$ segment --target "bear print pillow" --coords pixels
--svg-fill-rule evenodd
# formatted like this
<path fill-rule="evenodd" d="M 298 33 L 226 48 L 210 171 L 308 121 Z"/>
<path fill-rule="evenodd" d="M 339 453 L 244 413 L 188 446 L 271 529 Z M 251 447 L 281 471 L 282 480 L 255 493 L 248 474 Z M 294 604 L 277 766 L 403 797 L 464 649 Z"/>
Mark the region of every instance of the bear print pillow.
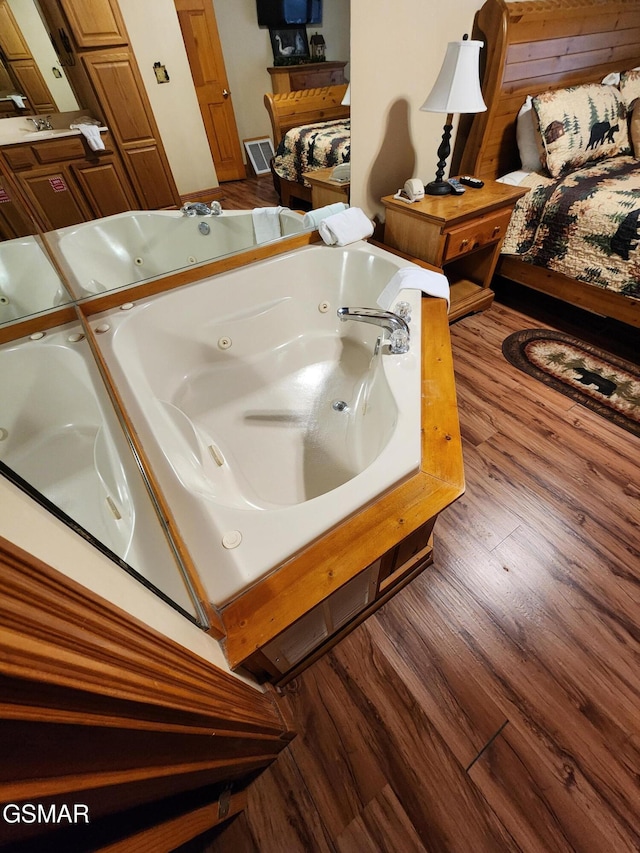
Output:
<path fill-rule="evenodd" d="M 537 119 L 543 163 L 552 177 L 558 177 L 568 170 L 577 168 L 588 162 L 630 152 L 625 106 L 616 87 L 598 84 L 584 84 L 578 86 L 541 93 L 532 99 L 532 108 Z"/>

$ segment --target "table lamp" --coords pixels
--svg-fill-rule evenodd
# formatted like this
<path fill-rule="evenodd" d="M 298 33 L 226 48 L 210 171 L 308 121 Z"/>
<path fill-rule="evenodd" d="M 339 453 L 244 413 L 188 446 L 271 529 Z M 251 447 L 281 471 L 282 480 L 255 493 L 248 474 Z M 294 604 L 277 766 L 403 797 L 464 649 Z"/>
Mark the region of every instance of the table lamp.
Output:
<path fill-rule="evenodd" d="M 438 164 L 435 180 L 425 186 L 425 193 L 432 195 L 443 195 L 452 192 L 450 184 L 443 177 L 447 159 L 450 153 L 450 140 L 454 113 L 478 113 L 487 109 L 482 96 L 479 79 L 479 53 L 484 42 L 470 39 L 465 35 L 462 41 L 452 42 L 448 44 L 441 70 L 432 90 L 421 107 L 422 111 L 446 113 L 447 117 L 444 126 L 442 140 L 437 152 Z"/>

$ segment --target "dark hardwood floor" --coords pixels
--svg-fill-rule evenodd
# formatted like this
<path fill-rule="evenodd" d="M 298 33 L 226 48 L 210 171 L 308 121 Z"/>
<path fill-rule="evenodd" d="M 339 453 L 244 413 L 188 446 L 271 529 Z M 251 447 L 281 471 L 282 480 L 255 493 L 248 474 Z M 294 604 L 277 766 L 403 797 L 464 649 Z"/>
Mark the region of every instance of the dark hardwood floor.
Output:
<path fill-rule="evenodd" d="M 212 853 L 436 853 L 496 853 L 500 851 L 610 853 L 640 850 L 640 503 L 640 440 L 512 367 L 501 355 L 501 341 L 521 328 L 566 325 L 569 309 L 546 302 L 538 312 L 536 298 L 507 286 L 503 303 L 451 326 L 467 484 L 466 494 L 440 517 L 435 530 L 435 564 L 285 689 L 300 735 L 250 787 L 248 809 L 222 830 L 188 849 Z M 637 358 L 637 331 L 617 330 L 611 346 Z M 603 336 L 603 322 L 574 315 L 572 332 Z"/>
<path fill-rule="evenodd" d="M 261 206 L 275 206 L 279 204 L 278 194 L 275 190 L 271 175 L 264 175 L 245 179 L 246 180 L 225 182 L 220 185 L 220 194 L 217 198 L 224 209 L 250 209 Z"/>

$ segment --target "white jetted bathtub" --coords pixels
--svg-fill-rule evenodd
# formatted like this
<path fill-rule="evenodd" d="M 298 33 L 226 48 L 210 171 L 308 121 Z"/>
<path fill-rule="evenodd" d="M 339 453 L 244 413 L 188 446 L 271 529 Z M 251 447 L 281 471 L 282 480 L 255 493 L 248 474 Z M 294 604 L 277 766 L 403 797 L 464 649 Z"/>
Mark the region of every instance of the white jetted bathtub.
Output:
<path fill-rule="evenodd" d="M 70 272 L 71 282 L 80 298 L 136 283 L 250 248 L 264 241 L 256 239 L 252 210 L 224 211 L 220 215 L 185 216 L 179 211 L 131 211 L 50 232 L 47 236 Z M 280 213 L 274 226 L 274 239 L 302 231 L 302 216 L 285 208 Z"/>
<path fill-rule="evenodd" d="M 0 323 L 11 321 L 68 303 L 70 299 L 48 257 L 34 236 L 26 237 L 0 242 Z"/>
<path fill-rule="evenodd" d="M 0 346 L 0 460 L 189 613 L 195 616 L 192 602 L 165 540 L 134 461 L 108 401 L 100 402 L 106 394 L 80 326 L 71 324 L 48 332 L 41 337 Z"/>
<path fill-rule="evenodd" d="M 416 471 L 420 461 L 420 293 L 403 290 L 403 297 L 413 305 L 411 350 L 395 356 L 376 346 L 381 327 L 352 321 L 340 322 L 335 312 L 342 306 L 375 308 L 376 299 L 398 268 L 407 265 L 404 261 L 363 242 L 342 248 L 313 245 L 93 317 L 99 345 L 212 602 L 222 604 L 375 498 Z"/>

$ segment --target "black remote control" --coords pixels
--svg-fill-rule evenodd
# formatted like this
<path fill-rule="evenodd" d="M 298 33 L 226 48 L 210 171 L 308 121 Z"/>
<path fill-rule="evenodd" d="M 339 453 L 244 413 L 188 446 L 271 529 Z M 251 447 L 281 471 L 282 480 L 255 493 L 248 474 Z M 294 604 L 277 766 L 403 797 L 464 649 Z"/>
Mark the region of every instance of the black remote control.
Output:
<path fill-rule="evenodd" d="M 461 185 L 460 181 L 454 178 L 449 178 L 448 182 L 452 188 L 453 193 L 460 195 L 466 191 L 465 187 Z"/>
<path fill-rule="evenodd" d="M 480 179 L 472 176 L 466 176 L 466 175 L 459 178 L 460 183 L 470 187 L 478 189 L 484 186 L 484 182 Z"/>

